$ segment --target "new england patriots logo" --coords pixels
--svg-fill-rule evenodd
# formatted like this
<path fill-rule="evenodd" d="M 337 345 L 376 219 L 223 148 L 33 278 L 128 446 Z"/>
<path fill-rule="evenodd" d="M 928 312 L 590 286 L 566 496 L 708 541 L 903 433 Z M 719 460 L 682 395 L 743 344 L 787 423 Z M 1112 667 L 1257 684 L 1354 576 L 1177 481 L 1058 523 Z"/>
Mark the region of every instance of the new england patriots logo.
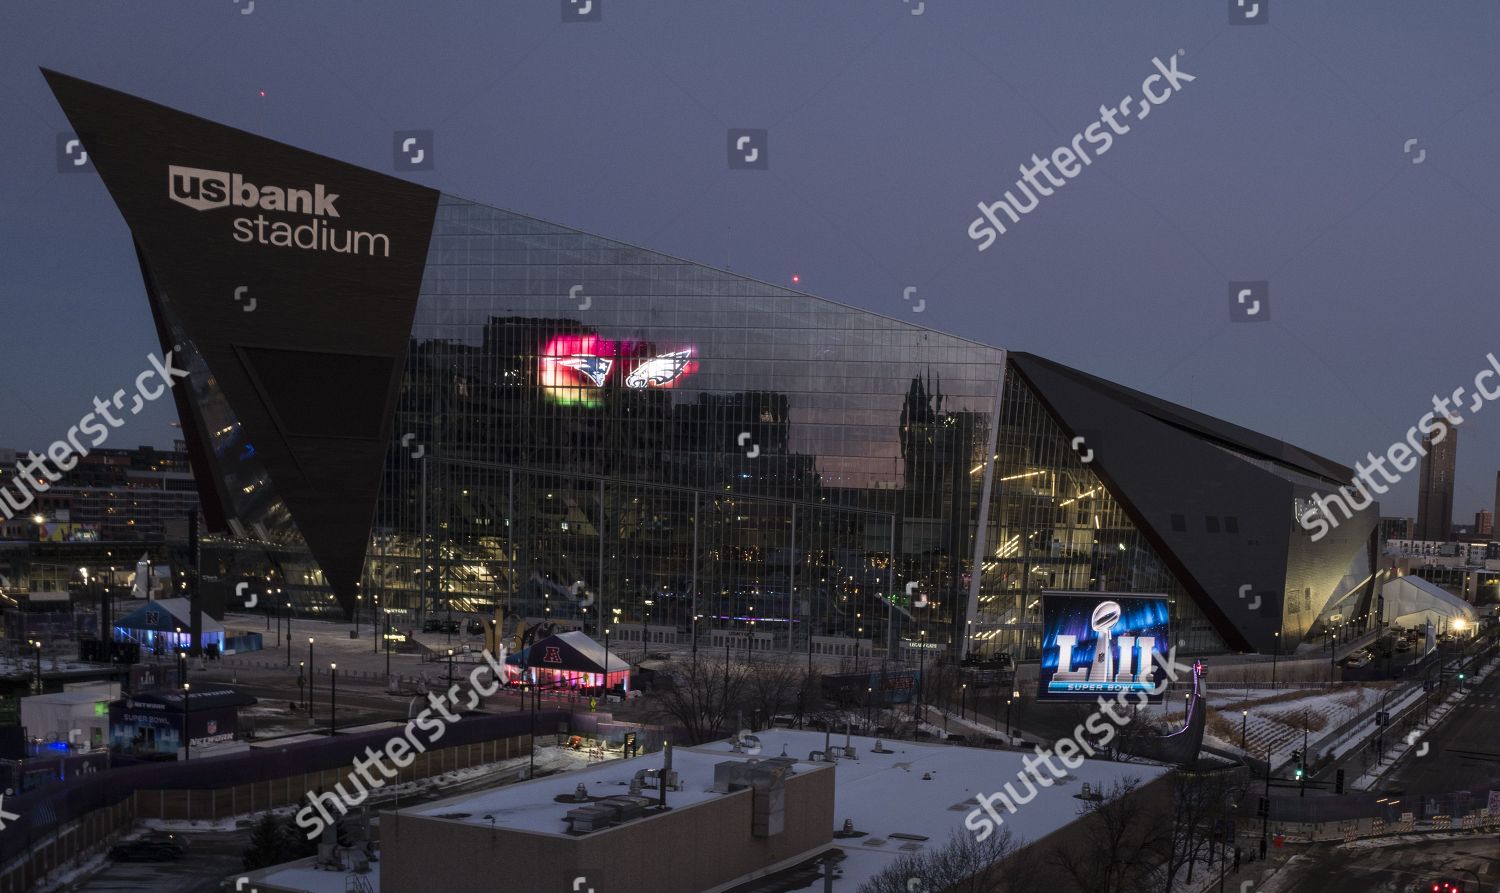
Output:
<path fill-rule="evenodd" d="M 588 354 L 575 354 L 568 357 L 557 359 L 557 364 L 574 370 L 588 378 L 595 387 L 601 387 L 613 366 L 615 360 Z"/>
<path fill-rule="evenodd" d="M 686 368 L 691 356 L 691 349 L 662 354 L 644 362 L 631 371 L 626 380 L 627 387 L 638 389 L 668 384 L 677 378 Z"/>

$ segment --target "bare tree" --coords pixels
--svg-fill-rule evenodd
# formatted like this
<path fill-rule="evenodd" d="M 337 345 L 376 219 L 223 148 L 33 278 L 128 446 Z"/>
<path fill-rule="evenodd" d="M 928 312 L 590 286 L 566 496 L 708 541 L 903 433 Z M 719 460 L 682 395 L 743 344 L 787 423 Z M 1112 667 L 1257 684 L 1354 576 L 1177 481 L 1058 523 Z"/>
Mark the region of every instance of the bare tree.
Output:
<path fill-rule="evenodd" d="M 752 729 L 771 725 L 774 716 L 799 704 L 806 689 L 807 673 L 805 669 L 783 659 L 775 658 L 769 660 L 759 660 L 752 664 L 745 688 L 744 701 L 753 713 L 748 724 Z"/>
<path fill-rule="evenodd" d="M 1019 846 L 1008 828 L 981 841 L 964 832 L 955 832 L 943 848 L 903 856 L 859 887 L 857 893 L 911 893 L 915 890 L 927 893 L 1028 893 L 1041 888 L 1041 864 L 1033 851 Z"/>
<path fill-rule="evenodd" d="M 1079 821 L 1088 844 L 1080 851 L 1063 844 L 1054 846 L 1049 856 L 1050 863 L 1073 881 L 1077 888 L 1092 893 L 1137 893 L 1157 886 L 1167 834 L 1157 816 L 1135 794 L 1140 786 L 1139 779 L 1118 780 L 1099 801 L 1089 801 L 1079 808 Z"/>
<path fill-rule="evenodd" d="M 1165 860 L 1162 867 L 1164 892 L 1171 893 L 1178 876 L 1186 868 L 1185 882 L 1191 883 L 1197 862 L 1207 862 L 1215 833 L 1229 814 L 1233 804 L 1245 796 L 1247 779 L 1236 772 L 1222 769 L 1213 772 L 1177 771 L 1172 776 L 1172 808 L 1164 849 Z"/>
<path fill-rule="evenodd" d="M 752 674 L 746 665 L 723 659 L 716 661 L 701 659 L 664 671 L 657 687 L 647 698 L 648 714 L 673 720 L 686 731 L 691 743 L 698 744 L 718 739 L 737 732 L 738 728 L 728 728 L 743 707 L 748 680 Z"/>

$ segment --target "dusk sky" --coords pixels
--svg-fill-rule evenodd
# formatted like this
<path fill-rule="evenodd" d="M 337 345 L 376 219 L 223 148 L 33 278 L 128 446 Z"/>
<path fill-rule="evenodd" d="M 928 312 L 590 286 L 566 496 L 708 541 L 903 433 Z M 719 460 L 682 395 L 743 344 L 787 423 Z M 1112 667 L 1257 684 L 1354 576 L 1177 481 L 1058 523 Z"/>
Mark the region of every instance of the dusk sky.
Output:
<path fill-rule="evenodd" d="M 1439 395 L 1467 388 L 1500 348 L 1500 184 L 1494 162 L 1500 155 L 1500 3 L 1258 0 L 1269 22 L 1230 26 L 1236 0 L 1173 2 L 917 0 L 593 1 L 600 20 L 564 22 L 566 0 L 415 3 L 390 0 L 61 0 L 7 5 L 0 13 L 0 65 L 8 88 L 0 98 L 0 297 L 6 312 L 0 445 L 37 450 L 66 433 L 100 396 L 130 385 L 157 346 L 129 233 L 96 174 L 59 173 L 59 136 L 70 129 L 37 68 L 45 66 L 359 165 L 394 172 L 394 131 L 433 130 L 433 169 L 401 174 L 445 191 L 786 286 L 886 315 L 1046 357 L 1289 441 L 1348 464 L 1401 440 Z M 1181 88 L 1128 130 L 983 252 L 968 233 L 978 205 L 1016 189 L 1020 166 L 1065 145 L 1176 55 Z M 1487 405 L 1460 427 L 1455 523 L 1492 504 L 1500 453 L 1500 405 Z M 108 446 L 171 445 L 176 411 L 162 399 L 112 437 Z M 768 170 L 729 170 L 728 130 L 766 129 Z M 1229 282 L 1267 281 L 1266 321 L 1233 321 Z M 1415 473 L 1382 500 L 1383 514 L 1415 514 Z"/>

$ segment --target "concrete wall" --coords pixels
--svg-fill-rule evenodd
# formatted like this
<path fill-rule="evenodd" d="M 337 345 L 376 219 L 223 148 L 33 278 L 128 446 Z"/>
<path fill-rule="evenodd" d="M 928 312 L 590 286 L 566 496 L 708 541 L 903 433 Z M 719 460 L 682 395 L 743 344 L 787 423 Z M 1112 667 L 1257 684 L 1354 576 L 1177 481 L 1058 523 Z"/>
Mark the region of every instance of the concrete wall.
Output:
<path fill-rule="evenodd" d="M 698 893 L 831 843 L 834 826 L 834 771 L 832 766 L 800 771 L 786 780 L 786 829 L 775 838 L 752 837 L 752 793 L 748 789 L 592 834 L 573 836 L 562 833 L 569 804 L 556 803 L 556 833 L 538 833 L 400 813 L 382 813 L 381 889 L 387 890 L 440 890 L 444 893 L 491 893 L 498 889 L 571 891 L 576 877 L 586 878 L 583 888 L 650 891 L 654 893 Z"/>

